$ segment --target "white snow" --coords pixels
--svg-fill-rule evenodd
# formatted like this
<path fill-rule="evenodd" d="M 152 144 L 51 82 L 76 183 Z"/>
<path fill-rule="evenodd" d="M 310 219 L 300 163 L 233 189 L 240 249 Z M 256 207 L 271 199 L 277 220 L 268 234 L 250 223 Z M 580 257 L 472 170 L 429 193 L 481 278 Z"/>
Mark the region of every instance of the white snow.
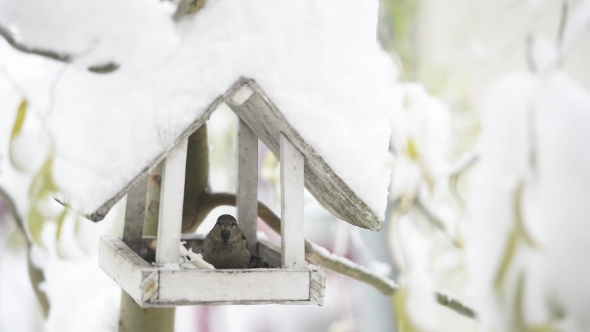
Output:
<path fill-rule="evenodd" d="M 188 251 L 184 246 L 182 241 L 179 245 L 179 263 L 181 267 L 193 269 L 207 269 L 211 270 L 215 269 L 213 265 L 205 261 L 200 253 L 194 253 L 191 247 Z"/>
<path fill-rule="evenodd" d="M 9 25 L 23 43 L 48 48 L 55 47 L 79 56 L 73 67 L 47 60 L 32 75 L 28 68 L 40 60 L 30 56 L 14 56 L 15 51 L 0 41 L 1 61 L 18 81 L 27 71 L 28 79 L 22 86 L 27 94 L 40 84 L 55 94 L 48 100 L 32 100 L 31 107 L 46 123 L 56 146 L 55 177 L 67 201 L 77 210 L 87 213 L 93 212 L 121 189 L 181 133 L 214 99 L 225 91 L 241 76 L 254 78 L 284 114 L 287 119 L 379 217 L 384 217 L 389 179 L 388 158 L 389 126 L 383 114 L 394 107 L 392 92 L 398 74 L 376 40 L 377 1 L 332 0 L 328 1 L 284 1 L 262 0 L 253 2 L 222 0 L 212 0 L 195 16 L 186 18 L 176 28 L 170 18 L 171 6 L 159 1 L 97 2 L 64 0 L 31 10 L 31 2 L 0 2 L 0 22 Z M 110 61 L 120 64 L 121 68 L 110 74 L 93 74 L 84 69 L 89 65 Z M 56 15 L 67 8 L 67 15 Z"/>
<path fill-rule="evenodd" d="M 561 71 L 547 77 L 541 77 L 528 74 L 512 74 L 502 77 L 491 86 L 486 97 L 482 114 L 481 161 L 476 171 L 473 187 L 477 188 L 470 207 L 471 219 L 465 226 L 467 257 L 473 280 L 473 292 L 483 325 L 496 330 L 503 330 L 515 323 L 516 287 L 520 273 L 524 277 L 523 320 L 527 326 L 552 322 L 569 327 L 565 330 L 589 330 L 590 324 L 587 309 L 590 304 L 590 283 L 587 274 L 589 267 L 587 254 L 590 250 L 588 238 L 588 224 L 590 188 L 590 115 L 590 94 Z M 513 228 L 516 220 L 514 204 L 515 190 L 523 180 L 525 185 L 522 202 L 522 218 L 525 227 L 537 245 L 536 249 L 520 241 L 505 277 L 504 288 L 498 292 L 494 284 L 501 258 L 506 248 L 508 235 Z M 558 311 L 565 312 L 565 317 L 559 318 Z M 531 148 L 535 157 L 531 163 Z"/>
<path fill-rule="evenodd" d="M 395 227 L 398 233 L 394 239 L 401 242 L 405 264 L 399 278 L 400 288 L 406 292 L 405 301 L 408 317 L 414 326 L 415 326 L 421 331 L 435 331 L 438 324 L 438 319 L 436 310 L 438 305 L 435 301 L 434 295 L 434 285 L 428 259 L 431 255 L 433 245 L 420 231 L 416 225 L 416 221 L 407 214 L 400 219 Z"/>
<path fill-rule="evenodd" d="M 442 178 L 448 171 L 449 166 L 447 153 L 450 145 L 450 113 L 445 104 L 435 97 L 429 95 L 424 86 L 418 83 L 407 83 L 400 86 L 396 91 L 396 100 L 399 104 L 394 107 L 390 115 L 390 121 L 393 132 L 391 142 L 394 151 L 393 164 L 393 171 L 391 181 L 390 201 L 394 201 L 402 197 L 415 198 L 426 186 L 431 196 L 434 183 Z"/>

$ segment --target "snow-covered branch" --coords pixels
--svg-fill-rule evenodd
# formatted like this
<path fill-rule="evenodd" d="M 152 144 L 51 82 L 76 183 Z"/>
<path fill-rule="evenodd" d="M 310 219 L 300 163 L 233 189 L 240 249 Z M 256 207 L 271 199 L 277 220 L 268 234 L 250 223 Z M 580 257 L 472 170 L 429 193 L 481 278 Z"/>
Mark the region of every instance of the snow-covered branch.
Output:
<path fill-rule="evenodd" d="M 385 295 L 392 296 L 399 288 L 398 284 L 386 277 L 375 273 L 364 267 L 343 257 L 331 253 L 326 249 L 307 240 L 305 243 L 306 254 L 306 258 L 312 263 L 370 285 L 374 287 Z M 436 299 L 438 303 L 449 308 L 462 315 L 468 317 L 473 318 L 477 317 L 475 311 L 470 307 L 465 305 L 451 296 L 440 292 L 435 292 Z"/>
<path fill-rule="evenodd" d="M 33 54 L 37 55 L 61 62 L 70 63 L 74 60 L 75 56 L 71 55 L 72 54 L 60 53 L 55 51 L 36 48 L 25 45 L 19 42 L 8 29 L 1 25 L 0 26 L 0 35 L 15 49 L 24 53 Z M 93 65 L 88 68 L 89 71 L 97 73 L 109 73 L 118 69 L 120 65 L 110 62 L 109 63 Z"/>
<path fill-rule="evenodd" d="M 393 280 L 376 273 L 346 258 L 331 253 L 326 249 L 316 244 L 306 240 L 305 243 L 306 259 L 315 264 L 331 270 L 335 272 L 365 283 L 375 288 L 387 296 L 392 296 L 399 287 Z M 473 309 L 448 295 L 436 291 L 435 295 L 438 303 L 451 309 L 458 313 L 467 317 L 476 318 L 477 316 Z M 225 205 L 231 205 L 235 206 L 236 199 L 234 194 L 224 193 L 209 194 L 204 200 L 206 205 L 205 210 L 210 211 L 218 206 Z M 273 211 L 264 204 L 259 201 L 258 208 L 258 214 L 261 219 L 277 233 L 281 234 L 281 220 Z"/>
<path fill-rule="evenodd" d="M 23 220 L 17 211 L 15 203 L 4 189 L 0 187 L 0 200 L 3 200 L 8 206 L 10 213 L 26 242 L 28 254 L 27 255 L 28 262 L 27 263 L 30 280 L 37 298 L 41 306 L 44 316 L 47 317 L 50 307 L 49 301 L 45 292 L 40 289 L 40 284 L 45 281 L 45 275 L 42 269 L 37 266 L 33 263 L 32 254 L 33 241 L 29 237 L 26 231 Z"/>

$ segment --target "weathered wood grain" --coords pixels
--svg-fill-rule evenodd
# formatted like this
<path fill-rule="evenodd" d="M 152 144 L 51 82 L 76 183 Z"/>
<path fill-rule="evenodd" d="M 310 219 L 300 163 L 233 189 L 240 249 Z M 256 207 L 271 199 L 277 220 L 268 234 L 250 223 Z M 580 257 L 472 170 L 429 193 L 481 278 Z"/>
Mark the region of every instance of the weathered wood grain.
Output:
<path fill-rule="evenodd" d="M 104 271 L 109 275 L 142 307 L 165 307 L 202 304 L 212 305 L 257 304 L 309 304 L 322 305 L 325 279 L 323 269 L 307 263 L 302 269 L 282 269 L 278 268 L 225 270 L 201 270 L 173 269 L 149 264 L 142 259 L 118 238 L 109 236 L 101 237 L 100 252 L 100 264 Z M 257 245 L 261 253 L 270 253 L 264 259 L 280 256 L 277 245 L 262 239 Z M 183 237 L 189 244 L 201 242 L 203 238 L 193 235 Z M 154 237 L 143 237 L 144 243 L 152 241 Z"/>
<path fill-rule="evenodd" d="M 144 221 L 147 189 L 148 177 L 146 173 L 132 188 L 127 195 L 124 225 L 122 239 L 131 249 L 137 253 L 140 252 Z"/>
<path fill-rule="evenodd" d="M 247 124 L 275 155 L 279 156 L 279 134 L 283 132 L 295 146 L 302 152 L 306 159 L 305 168 L 305 186 L 325 208 L 338 217 L 354 225 L 373 230 L 380 230 L 383 222 L 350 188 L 333 170 L 316 151 L 290 124 L 254 80 L 241 78 L 221 96 L 211 103 L 207 109 L 169 146 L 156 158 L 150 163 L 128 184 L 118 193 L 106 202 L 92 214 L 86 216 L 89 220 L 97 221 L 101 220 L 115 203 L 121 199 L 139 179 L 144 174 L 154 167 L 180 142 L 197 130 L 210 116 L 222 102 L 226 102 L 243 121 Z"/>
<path fill-rule="evenodd" d="M 99 246 L 99 266 L 132 297 L 139 303 L 142 296 L 142 290 L 140 286 L 143 279 L 143 275 L 144 271 L 151 269 L 151 265 L 146 262 L 118 238 L 110 236 L 106 236 L 101 238 Z"/>
<path fill-rule="evenodd" d="M 301 151 L 305 158 L 305 186 L 323 206 L 336 216 L 356 226 L 378 231 L 384 223 L 350 188 L 333 170 L 316 151 L 291 125 L 280 111 L 264 93 L 254 80 L 244 79 L 249 89 L 245 92 L 245 88 L 237 89 L 235 93 L 239 93 L 242 100 L 249 90 L 254 91 L 246 101 L 240 104 L 233 103 L 231 95 L 225 103 L 255 132 L 258 137 L 277 157 L 280 153 L 280 135 L 283 134 Z"/>
<path fill-rule="evenodd" d="M 308 270 L 261 269 L 251 270 L 242 269 L 238 270 L 220 270 L 210 271 L 200 270 L 196 271 L 190 270 L 160 270 L 159 295 L 158 302 L 190 303 L 196 300 L 204 302 L 211 301 L 270 301 L 293 300 L 309 300 L 310 275 Z"/>

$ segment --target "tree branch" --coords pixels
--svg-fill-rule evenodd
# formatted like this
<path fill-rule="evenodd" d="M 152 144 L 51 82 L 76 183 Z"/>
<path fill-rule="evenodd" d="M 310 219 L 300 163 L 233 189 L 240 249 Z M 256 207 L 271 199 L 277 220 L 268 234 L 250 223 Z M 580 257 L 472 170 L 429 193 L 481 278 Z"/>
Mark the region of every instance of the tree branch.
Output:
<path fill-rule="evenodd" d="M 39 287 L 40 284 L 45 281 L 44 271 L 33 264 L 31 256 L 32 254 L 32 248 L 33 244 L 26 231 L 23 220 L 17 211 L 15 203 L 4 189 L 0 187 L 0 198 L 6 202 L 10 212 L 25 240 L 27 245 L 27 265 L 29 277 L 35 293 L 41 307 L 44 317 L 48 316 L 50 305 L 49 301 L 46 295 Z"/>
<path fill-rule="evenodd" d="M 312 242 L 305 240 L 305 245 L 306 259 L 312 263 L 318 265 L 367 284 L 375 288 L 385 295 L 390 296 L 394 294 L 399 287 L 394 281 L 384 276 L 377 274 L 362 266 L 343 257 L 331 253 L 326 249 Z M 451 309 L 464 316 L 476 319 L 476 314 L 474 310 L 448 295 L 439 292 L 435 292 L 436 299 L 438 303 Z M 208 194 L 204 201 L 204 205 L 203 213 L 208 213 L 215 208 L 224 205 L 236 206 L 236 195 L 227 193 L 215 193 L 213 194 Z M 260 202 L 258 204 L 258 216 L 270 227 L 279 234 L 281 234 L 281 220 L 273 211 L 264 204 Z"/>
<path fill-rule="evenodd" d="M 60 53 L 54 51 L 35 48 L 24 45 L 17 41 L 7 28 L 0 25 L 0 35 L 15 49 L 24 53 L 37 55 L 58 61 L 66 63 L 71 63 L 75 58 L 72 54 Z M 114 71 L 118 69 L 120 65 L 110 62 L 109 63 L 93 65 L 88 68 L 89 71 L 97 73 L 109 73 Z"/>

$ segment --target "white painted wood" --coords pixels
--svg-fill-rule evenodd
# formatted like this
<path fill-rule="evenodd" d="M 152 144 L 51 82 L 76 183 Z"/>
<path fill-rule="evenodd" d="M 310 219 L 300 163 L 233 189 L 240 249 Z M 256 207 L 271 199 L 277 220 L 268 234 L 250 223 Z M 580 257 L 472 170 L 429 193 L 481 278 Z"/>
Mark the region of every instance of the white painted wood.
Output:
<path fill-rule="evenodd" d="M 241 105 L 246 101 L 253 95 L 254 91 L 246 84 L 244 84 L 235 92 L 229 97 L 232 103 L 236 104 L 237 105 Z"/>
<path fill-rule="evenodd" d="M 383 225 L 382 217 L 376 215 L 350 188 L 333 170 L 310 144 L 305 141 L 302 137 L 290 124 L 280 111 L 264 93 L 260 87 L 252 80 L 246 80 L 247 84 L 254 92 L 243 104 L 232 103 L 231 99 L 226 102 L 231 109 L 255 132 L 258 137 L 275 155 L 279 156 L 280 135 L 284 134 L 302 153 L 305 157 L 305 186 L 323 206 L 336 216 L 356 226 L 378 231 Z M 319 126 L 317 130 L 323 130 Z"/>
<path fill-rule="evenodd" d="M 325 281 L 325 276 L 322 268 L 306 263 L 303 269 L 255 269 L 233 270 L 177 270 L 148 264 L 129 248 L 118 237 L 106 236 L 101 239 L 99 258 L 101 268 L 108 274 L 143 307 L 166 307 L 182 305 L 209 304 L 222 304 L 226 305 L 243 304 L 266 304 L 270 303 L 289 304 L 312 304 L 321 305 L 323 301 Z M 258 245 L 271 251 L 278 248 L 270 242 L 262 240 Z M 202 241 L 198 237 L 189 236 L 182 239 L 189 241 Z M 144 242 L 154 238 L 145 237 Z"/>
<path fill-rule="evenodd" d="M 105 236 L 101 238 L 99 246 L 99 266 L 134 299 L 139 302 L 142 296 L 142 290 L 140 287 L 142 280 L 143 271 L 147 269 L 152 269 L 152 266 L 146 262 L 126 245 L 119 238 L 112 236 Z"/>
<path fill-rule="evenodd" d="M 127 244 L 131 249 L 137 253 L 140 252 L 144 221 L 147 189 L 148 181 L 148 176 L 144 175 L 131 189 L 128 194 L 127 197 L 124 226 L 122 238 L 123 242 Z"/>
<path fill-rule="evenodd" d="M 304 266 L 305 261 L 303 213 L 304 163 L 304 157 L 300 151 L 292 144 L 286 136 L 282 134 L 280 137 L 280 161 L 281 183 L 281 234 L 282 268 L 300 268 Z"/>
<path fill-rule="evenodd" d="M 147 164 L 137 176 L 110 199 L 104 203 L 104 204 L 91 214 L 85 214 L 86 218 L 96 222 L 102 220 L 109 211 L 120 199 L 124 197 L 137 181 L 145 174 L 158 165 L 179 142 L 187 139 L 191 135 L 209 119 L 212 113 L 216 110 L 237 91 L 243 88 L 245 85 L 246 79 L 240 78 L 222 95 L 221 95 L 211 102 L 204 112 L 201 113 L 199 117 L 195 118 L 194 122 L 165 149 L 153 160 Z M 67 204 L 67 202 L 63 202 L 57 201 L 63 204 Z"/>
<path fill-rule="evenodd" d="M 310 272 L 311 279 L 310 286 L 310 301 L 314 301 L 321 306 L 323 302 L 325 291 L 325 277 L 326 279 L 325 273 L 322 269 L 317 266 L 312 265 L 308 265 Z"/>
<path fill-rule="evenodd" d="M 179 143 L 168 155 L 164 161 L 162 172 L 157 241 L 156 254 L 156 264 L 178 263 L 178 247 L 180 242 L 182 222 L 185 177 L 188 139 L 179 142 Z"/>
<path fill-rule="evenodd" d="M 174 302 L 189 302 L 195 299 L 202 301 L 246 301 L 273 300 L 277 301 L 284 300 L 309 300 L 310 275 L 308 270 L 257 269 L 255 273 L 247 270 L 235 270 L 199 271 L 195 272 L 188 270 L 160 270 L 159 301 Z"/>
<path fill-rule="evenodd" d="M 275 155 L 279 155 L 279 138 L 281 133 L 285 134 L 289 139 L 304 155 L 306 159 L 305 168 L 305 186 L 317 199 L 320 203 L 336 216 L 356 226 L 378 231 L 383 225 L 382 216 L 377 216 L 350 188 L 333 170 L 322 158 L 313 147 L 304 140 L 301 136 L 289 123 L 280 111 L 264 93 L 254 80 L 241 78 L 221 96 L 214 100 L 204 112 L 166 149 L 145 167 L 140 174 L 92 214 L 86 216 L 89 220 L 97 221 L 101 220 L 113 205 L 121 199 L 130 189 L 142 174 L 146 173 L 164 159 L 173 147 L 179 142 L 185 139 L 199 128 L 224 101 L 256 134 L 260 139 Z"/>
<path fill-rule="evenodd" d="M 257 220 L 258 214 L 257 210 L 258 200 L 258 138 L 254 133 L 244 122 L 240 120 L 238 126 L 237 162 L 237 220 L 246 237 L 250 251 L 255 252 L 257 237 Z"/>

